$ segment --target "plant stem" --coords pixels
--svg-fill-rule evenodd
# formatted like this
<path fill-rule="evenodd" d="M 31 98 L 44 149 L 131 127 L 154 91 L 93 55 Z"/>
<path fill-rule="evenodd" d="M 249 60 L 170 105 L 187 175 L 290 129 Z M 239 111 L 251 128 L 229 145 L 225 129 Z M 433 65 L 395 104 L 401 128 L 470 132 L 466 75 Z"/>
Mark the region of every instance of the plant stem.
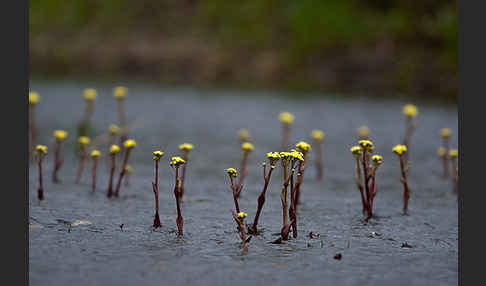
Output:
<path fill-rule="evenodd" d="M 284 151 L 288 149 L 289 145 L 289 138 L 290 128 L 290 124 L 288 124 L 282 123 L 282 140 L 281 151 Z"/>
<path fill-rule="evenodd" d="M 182 166 L 182 170 L 181 185 L 181 196 L 185 195 L 184 194 L 184 186 L 186 171 L 186 166 L 188 162 L 188 152 L 186 151 L 184 151 L 183 159 L 184 159 L 186 163 Z"/>
<path fill-rule="evenodd" d="M 161 225 L 159 215 L 159 206 L 158 179 L 158 165 L 159 161 L 157 160 L 155 160 L 155 183 L 152 183 L 155 197 L 155 213 L 153 227 L 156 228 L 161 227 Z"/>
<path fill-rule="evenodd" d="M 362 208 L 363 216 L 367 211 L 367 205 L 365 197 L 364 192 L 363 186 L 361 180 L 361 170 L 359 157 L 356 157 L 356 163 L 357 175 L 356 180 L 357 186 L 359 190 L 361 195 L 362 204 Z"/>
<path fill-rule="evenodd" d="M 80 145 L 80 163 L 77 174 L 76 180 L 76 184 L 79 184 L 84 168 L 86 157 L 87 156 L 86 151 L 84 145 Z"/>
<path fill-rule="evenodd" d="M 92 192 L 95 192 L 96 186 L 96 178 L 97 162 L 98 162 L 97 158 L 93 158 L 93 162 L 92 177 Z"/>
<path fill-rule="evenodd" d="M 235 205 L 236 213 L 239 213 L 240 211 L 238 201 L 237 193 L 237 189 L 234 183 L 233 177 L 230 177 L 232 193 L 233 193 L 233 197 Z"/>
<path fill-rule="evenodd" d="M 449 174 L 448 154 L 449 152 L 449 142 L 448 138 L 444 138 L 443 140 L 443 144 L 445 149 L 445 156 L 443 156 L 443 166 L 444 172 L 443 176 L 444 178 L 448 178 Z"/>
<path fill-rule="evenodd" d="M 44 155 L 39 154 L 38 164 L 39 170 L 39 183 L 38 194 L 38 198 L 39 200 L 43 200 L 44 196 L 43 195 L 43 184 L 42 167 L 42 156 Z"/>
<path fill-rule="evenodd" d="M 259 217 L 265 202 L 265 197 L 268 185 L 274 168 L 270 168 L 270 169 L 267 176 L 265 173 L 265 165 L 264 168 L 264 186 L 262 192 L 258 198 L 257 201 L 258 204 L 257 211 L 254 218 L 253 224 L 251 228 L 249 228 L 249 232 L 253 234 L 257 234 L 257 228 Z"/>
<path fill-rule="evenodd" d="M 407 215 L 408 213 L 408 201 L 410 196 L 410 192 L 407 181 L 406 174 L 405 165 L 403 156 L 400 156 L 399 159 L 400 163 L 401 173 L 402 176 L 401 181 L 404 187 L 403 204 L 403 211 L 404 215 Z"/>
<path fill-rule="evenodd" d="M 317 173 L 317 179 L 318 181 L 322 181 L 323 175 L 323 168 L 322 147 L 320 142 L 316 140 L 315 139 L 316 153 L 317 153 L 316 157 L 315 165 Z"/>
<path fill-rule="evenodd" d="M 132 149 L 126 149 L 124 156 L 124 160 L 122 166 L 118 180 L 114 194 L 116 198 L 117 197 L 119 196 L 119 192 L 121 185 L 122 180 L 126 172 L 126 168 L 130 151 Z"/>
<path fill-rule="evenodd" d="M 57 174 L 58 174 L 58 170 L 59 170 L 62 164 L 61 160 L 60 159 L 60 152 L 61 142 L 58 140 L 56 140 L 55 150 L 54 157 L 54 166 L 52 180 L 53 183 L 57 183 L 59 182 Z"/>
<path fill-rule="evenodd" d="M 181 187 L 181 182 L 179 179 L 178 167 L 176 167 L 176 181 L 174 189 L 174 194 L 176 198 L 177 212 L 177 217 L 176 221 L 178 229 L 178 235 L 179 237 L 183 236 L 183 218 L 181 214 L 181 202 L 182 194 L 180 189 Z"/>
<path fill-rule="evenodd" d="M 113 179 L 115 170 L 116 160 L 116 154 L 111 154 L 111 166 L 110 173 L 109 184 L 107 192 L 107 197 L 109 198 L 111 197 L 113 193 L 113 189 L 112 187 L 113 183 Z"/>
<path fill-rule="evenodd" d="M 241 174 L 239 180 L 237 184 L 237 192 L 236 194 L 239 199 L 239 197 L 243 186 L 243 182 L 247 175 L 246 167 L 248 154 L 250 152 L 245 152 L 244 150 L 241 165 Z"/>

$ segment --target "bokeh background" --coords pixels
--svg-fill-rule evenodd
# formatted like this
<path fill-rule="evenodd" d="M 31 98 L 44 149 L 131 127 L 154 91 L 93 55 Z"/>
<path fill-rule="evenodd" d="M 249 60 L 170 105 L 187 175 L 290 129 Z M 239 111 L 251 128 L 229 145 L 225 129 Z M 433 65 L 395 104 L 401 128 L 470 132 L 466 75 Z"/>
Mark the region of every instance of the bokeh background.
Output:
<path fill-rule="evenodd" d="M 217 0 L 137 0 L 30 0 L 29 4 L 30 48 L 30 65 L 31 77 L 87 77 L 99 79 L 139 79 L 177 86 L 219 87 L 316 91 L 341 94 L 363 93 L 383 96 L 401 94 L 426 98 L 457 101 L 458 77 L 457 0 L 423 0 L 419 1 L 399 0 L 299 0 L 249 0 L 239 1 Z"/>

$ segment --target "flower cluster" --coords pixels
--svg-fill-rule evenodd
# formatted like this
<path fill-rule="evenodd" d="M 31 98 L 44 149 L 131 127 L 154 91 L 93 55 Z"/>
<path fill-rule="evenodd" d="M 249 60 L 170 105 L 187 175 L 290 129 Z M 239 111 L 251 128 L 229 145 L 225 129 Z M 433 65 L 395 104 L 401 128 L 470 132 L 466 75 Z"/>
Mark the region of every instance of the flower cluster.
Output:
<path fill-rule="evenodd" d="M 248 142 L 244 142 L 243 144 L 242 142 L 241 148 L 243 151 L 244 152 L 249 152 L 254 150 L 254 148 L 253 144 Z"/>
<path fill-rule="evenodd" d="M 109 127 L 109 131 L 111 135 L 115 135 L 119 133 L 120 129 L 117 125 L 113 124 L 110 124 Z"/>
<path fill-rule="evenodd" d="M 115 155 L 116 154 L 120 151 L 120 147 L 117 145 L 114 144 L 110 146 L 110 150 L 109 150 L 111 155 Z"/>
<path fill-rule="evenodd" d="M 297 143 L 296 146 L 297 149 L 304 154 L 309 153 L 311 149 L 311 145 L 306 142 L 302 141 L 301 141 Z"/>
<path fill-rule="evenodd" d="M 371 159 L 374 165 L 377 166 L 382 164 L 383 160 L 382 156 L 378 155 L 373 155 Z"/>
<path fill-rule="evenodd" d="M 362 154 L 362 150 L 364 150 L 359 146 L 354 146 L 350 148 L 350 152 L 356 157 L 360 156 Z"/>
<path fill-rule="evenodd" d="M 458 154 L 458 150 L 456 149 L 451 149 L 449 152 L 449 157 L 452 158 L 457 158 Z"/>
<path fill-rule="evenodd" d="M 180 144 L 178 147 L 180 150 L 188 152 L 189 151 L 193 149 L 193 145 L 189 143 L 182 143 L 184 144 Z"/>
<path fill-rule="evenodd" d="M 36 92 L 29 92 L 29 104 L 34 105 L 38 103 L 40 99 L 39 94 Z"/>
<path fill-rule="evenodd" d="M 324 132 L 320 130 L 316 129 L 312 130 L 311 134 L 311 138 L 314 139 L 314 140 L 319 142 L 323 140 L 325 136 Z"/>
<path fill-rule="evenodd" d="M 184 164 L 185 164 L 185 160 L 180 157 L 176 156 L 174 157 L 172 157 L 170 162 L 170 166 L 177 168 L 181 165 Z"/>
<path fill-rule="evenodd" d="M 113 95 L 115 98 L 120 100 L 125 98 L 127 92 L 127 88 L 126 88 L 122 86 L 118 86 L 113 89 Z"/>
<path fill-rule="evenodd" d="M 86 101 L 91 101 L 95 100 L 97 96 L 97 92 L 96 90 L 91 88 L 84 89 L 83 96 Z"/>
<path fill-rule="evenodd" d="M 131 149 L 135 147 L 136 145 L 136 141 L 132 139 L 128 139 L 126 140 L 125 140 L 123 144 L 125 149 Z"/>
<path fill-rule="evenodd" d="M 402 111 L 405 116 L 411 118 L 413 118 L 417 116 L 418 112 L 417 107 L 415 105 L 411 104 L 408 104 L 404 106 Z"/>
<path fill-rule="evenodd" d="M 270 152 L 266 154 L 268 155 L 267 156 L 270 162 L 270 165 L 273 167 L 275 167 L 275 163 L 281 158 L 279 153 L 277 152 Z"/>
<path fill-rule="evenodd" d="M 444 158 L 447 154 L 446 148 L 444 147 L 439 147 L 437 150 L 437 155 L 442 158 Z"/>
<path fill-rule="evenodd" d="M 154 151 L 153 154 L 153 160 L 158 161 L 159 161 L 162 156 L 163 156 L 164 152 L 157 150 L 159 151 Z"/>
<path fill-rule="evenodd" d="M 226 171 L 230 177 L 237 177 L 237 173 L 236 169 L 232 168 L 228 168 L 227 170 L 226 168 Z"/>
<path fill-rule="evenodd" d="M 90 144 L 91 141 L 89 137 L 84 136 L 80 136 L 78 139 L 78 143 L 82 146 L 84 146 Z"/>
<path fill-rule="evenodd" d="M 370 130 L 369 130 L 368 126 L 364 125 L 357 128 L 357 131 L 358 137 L 363 138 L 367 138 L 369 135 Z"/>
<path fill-rule="evenodd" d="M 43 155 L 47 154 L 47 146 L 43 145 L 37 145 L 36 147 L 36 151 L 41 155 Z"/>
<path fill-rule="evenodd" d="M 243 212 L 239 212 L 237 215 L 238 218 L 241 219 L 245 219 L 247 217 L 247 213 Z"/>
<path fill-rule="evenodd" d="M 102 153 L 98 150 L 93 150 L 91 153 L 91 157 L 96 158 L 100 156 L 101 154 Z"/>
<path fill-rule="evenodd" d="M 449 138 L 452 134 L 452 132 L 450 128 L 442 128 L 440 131 L 440 136 L 445 139 Z"/>
<path fill-rule="evenodd" d="M 399 156 L 401 156 L 407 151 L 407 147 L 404 145 L 399 144 L 399 145 L 394 146 L 392 149 L 393 152 Z"/>
<path fill-rule="evenodd" d="M 279 114 L 279 120 L 283 123 L 288 125 L 293 123 L 294 119 L 294 115 L 288 112 L 283 112 Z"/>
<path fill-rule="evenodd" d="M 53 134 L 56 139 L 56 140 L 61 141 L 65 139 L 68 135 L 68 133 L 64 130 L 55 130 Z"/>
<path fill-rule="evenodd" d="M 360 139 L 359 144 L 363 149 L 365 151 L 369 153 L 372 153 L 374 149 L 374 147 L 373 143 L 369 140 L 361 140 Z"/>

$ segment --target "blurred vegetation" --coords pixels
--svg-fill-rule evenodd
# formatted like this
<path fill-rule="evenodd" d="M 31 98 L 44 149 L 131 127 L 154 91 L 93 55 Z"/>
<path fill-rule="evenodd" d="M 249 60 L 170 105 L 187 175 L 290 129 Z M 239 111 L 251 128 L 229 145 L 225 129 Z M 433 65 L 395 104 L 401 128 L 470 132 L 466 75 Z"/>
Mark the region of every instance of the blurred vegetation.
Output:
<path fill-rule="evenodd" d="M 120 0 L 30 0 L 30 59 L 32 73 L 64 75 L 121 75 L 149 77 L 166 83 L 303 89 L 333 91 L 351 91 L 383 94 L 398 91 L 421 96 L 441 96 L 456 99 L 457 95 L 458 38 L 457 31 L 458 18 L 456 1 L 446 0 L 409 1 L 405 0 L 298 0 L 246 0 L 242 1 L 220 0 L 192 1 Z"/>

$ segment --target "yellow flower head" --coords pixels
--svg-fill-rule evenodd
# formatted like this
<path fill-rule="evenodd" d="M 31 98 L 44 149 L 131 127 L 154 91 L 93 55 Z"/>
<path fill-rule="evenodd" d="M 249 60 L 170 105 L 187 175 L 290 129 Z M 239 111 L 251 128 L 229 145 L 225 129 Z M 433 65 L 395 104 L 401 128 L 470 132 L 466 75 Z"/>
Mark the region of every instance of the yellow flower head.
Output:
<path fill-rule="evenodd" d="M 364 150 L 370 153 L 373 152 L 374 148 L 374 147 L 373 143 L 369 140 L 359 140 L 359 144 L 363 149 Z"/>
<path fill-rule="evenodd" d="M 225 170 L 230 177 L 237 177 L 237 173 L 236 169 L 232 168 L 229 168 Z"/>
<path fill-rule="evenodd" d="M 117 99 L 124 99 L 127 92 L 127 88 L 126 88 L 122 86 L 118 86 L 113 89 L 113 96 Z"/>
<path fill-rule="evenodd" d="M 174 157 L 172 157 L 170 162 L 170 166 L 177 168 L 180 166 L 180 165 L 185 164 L 185 160 L 180 157 L 176 156 Z"/>
<path fill-rule="evenodd" d="M 64 130 L 55 130 L 53 134 L 56 139 L 56 140 L 61 141 L 65 139 L 68 135 L 68 133 Z"/>
<path fill-rule="evenodd" d="M 418 112 L 417 107 L 415 105 L 411 104 L 406 104 L 403 108 L 402 113 L 407 117 L 413 118 L 417 116 Z"/>
<path fill-rule="evenodd" d="M 114 155 L 118 153 L 120 151 L 120 147 L 117 145 L 114 144 L 110 146 L 110 154 Z"/>
<path fill-rule="evenodd" d="M 238 218 L 241 219 L 245 219 L 247 217 L 247 213 L 241 212 L 240 211 L 237 215 Z"/>
<path fill-rule="evenodd" d="M 254 147 L 253 144 L 252 144 L 248 142 L 244 142 L 243 144 L 242 142 L 241 148 L 244 152 L 248 152 L 253 151 Z"/>
<path fill-rule="evenodd" d="M 126 140 L 125 140 L 123 144 L 125 149 L 131 149 L 135 147 L 136 145 L 136 141 L 132 139 L 128 139 Z"/>
<path fill-rule="evenodd" d="M 291 158 L 291 153 L 289 152 L 280 152 L 280 160 L 285 161 L 289 161 Z"/>
<path fill-rule="evenodd" d="M 248 130 L 246 129 L 240 129 L 238 133 L 238 135 L 240 139 L 240 140 L 244 141 L 248 141 L 250 137 L 250 134 Z"/>
<path fill-rule="evenodd" d="M 377 166 L 382 164 L 383 160 L 382 156 L 378 155 L 373 155 L 371 159 L 374 165 Z"/>
<path fill-rule="evenodd" d="M 407 147 L 404 145 L 399 145 L 401 144 L 394 146 L 392 149 L 393 152 L 399 156 L 403 155 L 407 150 Z"/>
<path fill-rule="evenodd" d="M 133 169 L 131 165 L 127 164 L 125 168 L 125 171 L 130 174 L 131 173 L 133 172 Z"/>
<path fill-rule="evenodd" d="M 187 152 L 193 149 L 193 145 L 189 143 L 185 143 L 181 144 L 177 147 L 181 150 Z"/>
<path fill-rule="evenodd" d="M 444 147 L 439 147 L 437 150 L 437 155 L 442 158 L 444 158 L 447 154 L 446 148 Z"/>
<path fill-rule="evenodd" d="M 319 142 L 323 140 L 325 136 L 324 132 L 320 130 L 316 129 L 312 130 L 311 134 L 311 138 L 314 139 L 314 140 Z"/>
<path fill-rule="evenodd" d="M 440 131 L 440 133 L 441 137 L 445 139 L 450 137 L 452 134 L 452 132 L 450 128 L 442 128 Z"/>
<path fill-rule="evenodd" d="M 298 160 L 303 162 L 304 160 L 304 154 L 301 152 L 295 151 L 297 150 L 292 149 L 291 153 L 290 151 L 290 156 L 291 160 L 295 161 Z"/>
<path fill-rule="evenodd" d="M 78 141 L 79 145 L 84 146 L 90 144 L 90 138 L 89 138 L 85 136 L 80 136 L 78 139 Z"/>
<path fill-rule="evenodd" d="M 369 131 L 370 133 L 369 127 L 365 125 L 363 125 L 358 128 L 357 129 L 357 133 L 359 138 L 367 138 L 369 135 Z"/>
<path fill-rule="evenodd" d="M 294 120 L 294 115 L 288 112 L 281 112 L 279 115 L 279 119 L 282 123 L 287 124 L 292 124 Z"/>
<path fill-rule="evenodd" d="M 299 142 L 295 145 L 297 149 L 300 149 L 298 150 L 305 154 L 306 153 L 310 151 L 311 149 L 311 145 L 304 141 L 301 141 Z"/>
<path fill-rule="evenodd" d="M 93 150 L 91 153 L 91 157 L 96 158 L 100 156 L 101 154 L 99 150 Z"/>
<path fill-rule="evenodd" d="M 111 135 L 115 135 L 119 133 L 120 129 L 117 125 L 113 124 L 110 124 L 109 127 L 109 132 Z"/>
<path fill-rule="evenodd" d="M 270 162 L 270 165 L 273 166 L 274 166 L 276 162 L 280 159 L 280 154 L 277 152 L 270 152 L 266 154 L 268 155 L 267 156 Z"/>
<path fill-rule="evenodd" d="M 458 154 L 458 150 L 456 149 L 451 149 L 449 152 L 449 157 L 452 158 L 457 158 Z"/>
<path fill-rule="evenodd" d="M 29 104 L 34 105 L 38 103 L 40 99 L 39 94 L 36 92 L 29 92 Z"/>
<path fill-rule="evenodd" d="M 97 91 L 95 89 L 91 88 L 88 88 L 83 91 L 83 96 L 86 101 L 92 101 L 96 99 L 97 95 Z"/>
<path fill-rule="evenodd" d="M 162 156 L 163 156 L 164 152 L 157 150 L 159 151 L 154 151 L 153 154 L 153 160 L 159 161 Z"/>
<path fill-rule="evenodd" d="M 43 145 L 37 145 L 36 148 L 36 152 L 37 150 L 38 154 L 43 155 L 47 154 L 47 146 Z"/>
<path fill-rule="evenodd" d="M 350 148 L 350 152 L 355 156 L 356 156 L 356 157 L 361 155 L 362 154 L 362 150 L 361 146 L 354 146 Z"/>

